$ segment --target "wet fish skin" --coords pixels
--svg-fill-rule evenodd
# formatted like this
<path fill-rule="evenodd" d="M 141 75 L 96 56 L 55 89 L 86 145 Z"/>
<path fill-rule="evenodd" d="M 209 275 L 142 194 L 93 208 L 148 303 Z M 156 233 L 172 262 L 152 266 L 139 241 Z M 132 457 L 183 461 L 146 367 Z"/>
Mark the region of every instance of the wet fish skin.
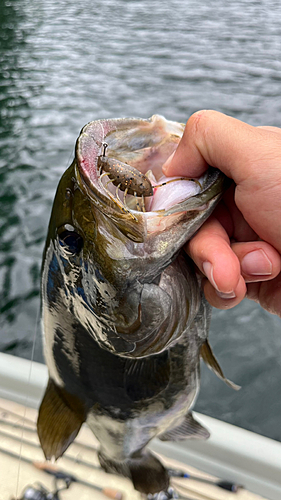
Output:
<path fill-rule="evenodd" d="M 191 261 L 181 250 L 182 245 L 191 237 L 210 214 L 227 185 L 226 177 L 212 168 L 202 181 L 202 190 L 192 198 L 159 213 L 134 213 L 135 219 L 121 210 L 99 185 L 95 164 L 104 139 L 98 131 L 107 131 L 106 140 L 109 144 L 109 153 L 121 161 L 133 163 L 140 168 L 142 155 L 139 145 L 144 143 L 143 154 L 146 169 L 149 156 L 158 157 L 156 168 L 179 142 L 183 127 L 156 116 L 148 120 L 129 119 L 92 122 L 83 128 L 77 142 L 75 159 L 60 181 L 54 202 L 42 265 L 42 305 L 45 340 L 45 356 L 49 371 L 49 383 L 39 411 L 38 433 L 46 458 L 61 456 L 78 433 L 82 423 L 86 421 L 101 444 L 99 456 L 103 468 L 109 472 L 117 472 L 130 478 L 138 490 L 144 493 L 153 493 L 167 489 L 169 480 L 167 472 L 160 462 L 144 448 L 156 435 L 161 439 L 208 438 L 208 432 L 193 419 L 191 412 L 199 387 L 201 349 L 210 366 L 223 378 L 216 366 L 207 339 L 211 311 L 200 289 L 200 280 Z M 139 148 L 134 153 L 132 144 Z"/>

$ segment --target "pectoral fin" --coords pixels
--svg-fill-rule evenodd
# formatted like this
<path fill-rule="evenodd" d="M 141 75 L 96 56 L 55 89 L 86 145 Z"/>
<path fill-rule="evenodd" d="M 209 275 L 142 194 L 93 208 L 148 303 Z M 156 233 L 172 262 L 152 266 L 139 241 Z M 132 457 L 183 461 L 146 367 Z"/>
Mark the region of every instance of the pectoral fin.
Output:
<path fill-rule="evenodd" d="M 37 423 L 37 430 L 42 449 L 45 455 L 46 459 L 51 459 L 52 457 L 59 458 L 65 451 L 75 438 L 79 431 L 82 424 L 85 420 L 86 414 L 84 406 L 78 398 L 70 394 L 65 389 L 58 387 L 50 378 L 40 408 Z"/>
<path fill-rule="evenodd" d="M 124 386 L 129 397 L 132 401 L 136 402 L 154 398 L 164 390 L 168 385 L 170 378 L 170 360 L 168 350 L 158 355 L 134 360 L 127 359 L 124 372 Z"/>
<path fill-rule="evenodd" d="M 183 422 L 179 426 L 172 429 L 158 436 L 160 440 L 165 441 L 179 441 L 189 439 L 200 439 L 205 440 L 209 438 L 210 434 L 207 429 L 206 429 L 197 421 L 193 417 L 192 413 L 188 413 L 185 417 Z"/>
<path fill-rule="evenodd" d="M 208 340 L 207 339 L 203 345 L 202 345 L 200 353 L 204 361 L 209 368 L 221 379 L 230 387 L 235 390 L 239 390 L 241 387 L 235 384 L 226 378 L 225 377 L 221 368 L 218 362 L 215 357 Z"/>

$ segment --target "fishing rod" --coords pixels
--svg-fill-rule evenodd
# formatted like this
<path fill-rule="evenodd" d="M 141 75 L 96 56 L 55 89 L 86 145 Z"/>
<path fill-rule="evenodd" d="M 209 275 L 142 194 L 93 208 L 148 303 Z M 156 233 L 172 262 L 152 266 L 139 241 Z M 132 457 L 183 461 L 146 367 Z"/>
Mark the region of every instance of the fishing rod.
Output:
<path fill-rule="evenodd" d="M 7 427 L 8 426 L 13 428 L 14 429 L 18 429 L 22 430 L 22 424 L 14 423 L 0 418 L 0 424 Z M 24 432 L 34 433 L 32 434 L 36 433 L 36 429 L 30 427 L 26 427 L 25 425 Z"/>
<path fill-rule="evenodd" d="M 37 468 L 55 477 L 56 480 L 64 480 L 67 485 L 59 490 L 57 489 L 55 493 L 64 489 L 68 488 L 72 482 L 76 482 L 86 486 L 90 485 L 96 489 L 100 491 L 109 498 L 116 500 L 122 500 L 123 496 L 121 492 L 117 490 L 109 488 L 99 488 L 86 481 L 80 480 L 75 476 L 71 474 L 66 473 L 52 465 L 46 465 L 41 463 L 33 462 L 33 465 Z M 199 500 L 198 498 L 190 497 L 182 494 L 179 496 L 177 492 L 170 486 L 166 492 L 160 492 L 154 495 L 147 495 L 147 500 L 173 500 L 171 499 L 180 500 Z M 203 499 L 212 500 L 211 497 L 208 497 L 200 493 L 194 492 Z M 42 500 L 59 500 L 58 497 L 51 497 L 43 497 Z M 31 498 L 29 497 L 25 499 L 24 496 L 21 500 L 41 500 L 41 498 L 38 499 L 33 497 Z"/>
<path fill-rule="evenodd" d="M 197 498 L 193 497 L 190 497 L 181 493 L 181 495 L 179 495 L 177 491 L 173 488 L 171 487 L 170 486 L 166 492 L 160 492 L 154 495 L 150 494 L 147 496 L 147 500 L 174 500 L 172 499 L 179 500 L 201 500 L 197 497 L 200 496 L 202 500 L 207 497 L 202 498 L 201 494 L 196 492 Z M 208 500 L 212 500 L 211 497 L 208 497 Z"/>
<path fill-rule="evenodd" d="M 243 487 L 241 486 L 229 481 L 223 480 L 213 480 L 196 476 L 188 473 L 184 471 L 178 469 L 174 469 L 170 468 L 168 472 L 171 478 L 177 478 L 190 479 L 201 482 L 202 483 L 213 485 L 225 490 L 235 493 L 240 489 Z"/>
<path fill-rule="evenodd" d="M 53 476 L 57 480 L 61 480 L 66 481 L 71 483 L 74 482 L 94 489 L 101 492 L 107 497 L 114 500 L 123 500 L 123 493 L 119 490 L 112 488 L 103 488 L 92 484 L 87 481 L 79 479 L 75 476 L 57 468 L 56 466 L 42 463 L 40 462 L 32 462 L 33 466 L 40 470 L 41 470 Z"/>
<path fill-rule="evenodd" d="M 86 481 L 82 480 L 71 474 L 63 471 L 54 466 L 39 462 L 35 462 L 23 456 L 22 455 L 21 460 L 53 476 L 55 479 L 64 481 L 66 485 L 75 482 L 93 489 L 102 493 L 107 497 L 116 500 L 122 500 L 122 493 L 118 490 L 99 487 Z M 238 486 L 226 481 L 214 481 L 189 474 L 181 470 L 169 468 L 168 471 L 171 479 L 184 478 L 195 480 L 199 482 L 221 487 L 226 490 L 234 492 L 238 491 Z M 29 485 L 25 490 L 20 500 L 59 500 L 58 492 L 67 487 L 65 485 L 62 489 L 58 489 L 53 493 L 48 491 L 40 484 L 39 489 Z M 181 491 L 181 497 L 172 488 L 166 492 L 161 492 L 155 495 L 148 495 L 147 500 L 167 500 L 171 499 L 184 500 L 199 500 L 196 498 L 184 495 Z M 10 434 L 0 430 L 0 435 L 11 438 L 22 443 L 35 448 L 40 449 L 39 445 L 30 441 Z M 88 467 L 102 471 L 101 467 L 93 465 L 89 462 L 82 460 L 77 461 L 74 457 L 66 455 L 66 458 L 76 463 L 79 463 Z M 0 452 L 18 459 L 18 455 L 0 447 Z M 211 500 L 210 496 L 188 489 L 188 491 L 200 496 L 204 500 Z M 174 486 L 179 489 L 186 489 L 185 485 L 179 484 L 174 481 Z M 173 490 L 173 496 L 171 496 L 171 490 Z"/>
<path fill-rule="evenodd" d="M 0 411 L 3 417 L 4 414 L 9 414 L 17 418 L 17 420 L 23 420 L 30 425 L 34 427 L 36 424 L 34 421 L 26 417 L 19 415 L 11 410 L 0 406 Z M 12 425 L 12 422 L 8 422 L 11 423 Z"/>
<path fill-rule="evenodd" d="M 213 480 L 193 475 L 179 469 L 168 468 L 168 473 L 171 478 L 190 479 L 202 483 L 213 485 L 230 492 L 236 493 L 242 486 L 229 481 L 223 480 Z M 78 459 L 69 455 L 66 452 L 65 458 L 75 463 L 83 465 L 88 467 L 92 469 L 96 469 L 102 471 L 101 466 L 93 465 L 92 463 L 82 459 Z M 41 449 L 39 445 L 33 442 L 26 439 L 15 436 L 0 430 L 0 435 L 11 438 L 22 443 L 35 448 Z M 95 448 L 88 446 L 89 450 L 96 452 Z M 17 426 L 19 429 L 20 427 L 18 424 Z M 0 421 L 1 424 L 1 418 Z"/>
<path fill-rule="evenodd" d="M 20 421 L 20 419 L 24 420 L 24 423 L 28 423 L 32 427 L 24 427 L 24 431 L 26 432 L 36 433 L 37 436 L 36 422 L 32 421 L 31 419 L 25 418 L 22 416 L 18 416 L 16 413 L 4 408 L 0 407 L 0 412 L 3 413 L 9 413 L 12 415 L 17 416 Z M 0 417 L 0 423 L 6 426 L 12 426 L 13 428 L 17 428 L 22 429 L 22 424 L 15 423 L 8 420 L 2 419 Z M 97 447 L 96 447 L 92 445 L 82 444 L 74 442 L 73 444 L 75 445 L 77 444 L 90 451 L 97 451 Z"/>
<path fill-rule="evenodd" d="M 18 437 L 13 435 L 8 432 L 2 431 L 0 429 L 0 436 L 2 436 L 7 437 L 26 445 L 40 450 L 42 451 L 41 446 L 38 444 L 23 438 Z M 101 466 L 95 465 L 87 461 L 73 457 L 65 453 L 64 456 L 67 459 L 77 464 L 81 464 L 86 466 L 92 469 L 96 469 L 102 471 L 104 470 L 100 467 Z M 97 451 L 93 449 L 93 451 L 95 451 L 96 452 Z"/>
<path fill-rule="evenodd" d="M 31 486 L 27 487 L 34 490 L 34 494 L 33 497 L 29 497 L 32 500 L 40 500 L 45 498 L 47 500 L 56 500 L 58 497 L 58 492 L 62 489 L 68 489 L 70 485 L 74 482 L 98 491 L 104 495 L 108 498 L 115 500 L 123 500 L 123 493 L 119 490 L 111 488 L 103 488 L 93 484 L 87 481 L 80 479 L 73 475 L 57 468 L 54 466 L 42 464 L 43 463 L 34 462 L 30 459 L 26 457 L 22 456 L 21 460 L 26 463 L 33 466 L 38 469 L 52 475 L 56 481 L 63 480 L 66 486 L 60 489 L 57 488 L 55 492 L 50 494 L 54 497 L 43 496 L 39 496 L 36 499 L 35 493 L 41 491 L 35 488 Z M 18 455 L 10 451 L 0 447 L 0 453 L 3 453 L 15 459 L 18 459 Z M 22 497 L 23 500 L 28 497 Z M 44 491 L 42 491 L 42 495 L 43 495 Z"/>

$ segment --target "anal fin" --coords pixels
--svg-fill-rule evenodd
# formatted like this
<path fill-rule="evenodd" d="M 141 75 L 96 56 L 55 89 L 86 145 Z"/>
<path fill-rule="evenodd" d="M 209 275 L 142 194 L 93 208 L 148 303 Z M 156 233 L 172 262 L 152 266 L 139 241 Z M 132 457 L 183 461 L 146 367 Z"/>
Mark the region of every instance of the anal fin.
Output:
<path fill-rule="evenodd" d="M 202 346 L 200 352 L 201 357 L 209 368 L 222 380 L 230 387 L 235 390 L 239 390 L 241 387 L 238 385 L 229 380 L 225 377 L 221 368 L 214 354 L 208 341 L 207 339 L 204 344 Z"/>
<path fill-rule="evenodd" d="M 37 425 L 37 430 L 41 446 L 45 455 L 46 459 L 51 459 L 52 457 L 59 458 L 73 441 L 77 435 L 83 422 L 85 421 L 86 417 L 85 407 L 79 399 L 69 393 L 65 389 L 58 387 L 50 378 L 39 410 Z"/>
<path fill-rule="evenodd" d="M 184 421 L 178 426 L 172 429 L 167 431 L 159 436 L 158 436 L 160 440 L 165 441 L 179 441 L 189 439 L 200 439 L 204 440 L 209 439 L 210 435 L 209 431 L 202 426 L 198 421 L 194 419 L 192 413 L 188 413 L 184 418 Z"/>

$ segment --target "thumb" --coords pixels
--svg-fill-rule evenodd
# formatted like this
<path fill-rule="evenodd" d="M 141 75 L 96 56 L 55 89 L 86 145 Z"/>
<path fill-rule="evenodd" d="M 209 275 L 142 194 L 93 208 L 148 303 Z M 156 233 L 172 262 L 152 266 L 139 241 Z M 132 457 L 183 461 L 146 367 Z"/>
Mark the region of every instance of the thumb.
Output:
<path fill-rule="evenodd" d="M 233 179 L 237 185 L 245 178 L 245 163 L 250 163 L 253 155 L 257 156 L 257 151 L 260 141 L 260 135 L 264 133 L 262 130 L 218 112 L 210 110 L 204 110 L 195 113 L 188 120 L 181 140 L 176 151 L 166 162 L 163 167 L 163 171 L 166 176 L 171 176 L 180 175 L 190 177 L 198 177 L 202 175 L 209 165 L 218 168 L 227 176 Z"/>

